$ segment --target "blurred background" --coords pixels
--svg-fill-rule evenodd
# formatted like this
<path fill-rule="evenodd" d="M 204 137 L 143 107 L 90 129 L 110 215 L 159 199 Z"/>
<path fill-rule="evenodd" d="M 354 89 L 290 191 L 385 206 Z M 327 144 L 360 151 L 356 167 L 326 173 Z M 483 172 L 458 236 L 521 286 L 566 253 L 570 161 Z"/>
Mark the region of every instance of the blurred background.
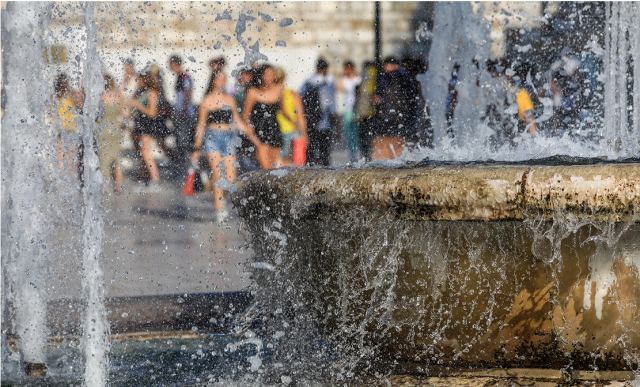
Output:
<path fill-rule="evenodd" d="M 316 58 L 323 55 L 332 64 L 330 71 L 338 74 L 344 61 L 353 60 L 358 68 L 365 60 L 374 60 L 376 53 L 376 30 L 379 31 L 379 57 L 391 55 L 426 60 L 431 42 L 435 3 L 417 2 L 381 2 L 376 20 L 376 2 L 328 2 L 271 2 L 206 3 L 198 2 L 104 2 L 97 4 L 96 15 L 100 53 L 106 66 L 120 81 L 122 60 L 131 57 L 140 69 L 155 61 L 168 73 L 168 57 L 174 53 L 187 57 L 184 66 L 194 78 L 196 101 L 202 97 L 209 74 L 207 63 L 213 57 L 225 55 L 232 70 L 259 60 L 267 60 L 288 70 L 288 84 L 297 89 L 313 70 Z M 471 3 L 474 12 L 482 14 L 491 27 L 491 53 L 497 58 L 519 51 L 524 52 L 528 43 L 534 44 L 549 26 L 548 18 L 565 18 L 576 11 L 574 3 L 510 2 Z M 82 49 L 80 43 L 83 34 L 82 15 L 79 4 L 55 3 L 51 25 L 53 44 L 58 47 L 60 65 L 78 69 L 81 64 L 76 58 Z M 567 34 L 565 30 L 555 32 L 557 36 Z M 580 45 L 573 34 L 572 44 Z M 167 92 L 171 98 L 172 87 L 166 87 Z M 533 55 L 535 49 L 526 51 Z"/>

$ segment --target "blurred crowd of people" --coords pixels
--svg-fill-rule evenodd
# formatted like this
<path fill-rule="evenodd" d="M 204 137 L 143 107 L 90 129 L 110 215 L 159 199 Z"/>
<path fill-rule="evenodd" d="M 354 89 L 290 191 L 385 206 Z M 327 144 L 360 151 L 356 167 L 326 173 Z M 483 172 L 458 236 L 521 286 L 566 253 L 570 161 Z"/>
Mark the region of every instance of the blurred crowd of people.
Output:
<path fill-rule="evenodd" d="M 344 61 L 339 77 L 332 75 L 328 61 L 321 57 L 317 59 L 314 72 L 297 91 L 287 86 L 287 77 L 284 69 L 265 62 L 236 70 L 233 87 L 227 81 L 225 57 L 216 57 L 209 62 L 210 75 L 205 94 L 197 107 L 193 100 L 194 81 L 185 69 L 181 56 L 172 55 L 167 62 L 174 76 L 175 99 L 172 104 L 167 98 L 161 71 L 157 64 L 150 65 L 138 74 L 132 60 L 125 60 L 123 80 L 119 86 L 112 75 L 104 74 L 104 90 L 96 140 L 101 170 L 107 177 L 112 177 L 115 191 L 122 191 L 123 175 L 120 159 L 124 131 L 132 140 L 149 189 L 156 189 L 161 175 L 153 151 L 154 143 L 162 149 L 184 181 L 183 194 L 192 196 L 203 170 L 209 168 L 214 207 L 221 221 L 228 215 L 224 205 L 224 188 L 236 178 L 238 167 L 241 172 L 287 166 L 330 166 L 333 148 L 344 142 L 349 161 L 394 159 L 413 144 L 429 145 L 431 131 L 429 111 L 417 76 L 424 71 L 424 65 L 416 61 L 387 57 L 380 64 L 365 62 L 360 73 L 352 61 Z M 535 136 L 542 124 L 547 130 L 567 125 L 567 119 L 580 119 L 577 106 L 582 90 L 569 81 L 576 68 L 563 61 L 550 70 L 546 87 L 535 87 L 532 68 L 524 64 L 515 66 L 503 60 L 486 62 L 486 71 L 496 82 L 481 120 L 495 131 L 495 144 L 509 143 L 518 133 L 527 132 Z M 84 95 L 82 89 L 73 90 L 66 74 L 60 74 L 55 81 L 56 106 L 61 129 L 57 149 L 60 166 L 72 171 L 80 167 L 82 149 L 76 118 L 82 111 Z M 454 138 L 453 122 L 458 101 L 459 64 L 453 63 L 446 102 L 447 133 Z M 552 106 L 552 114 L 544 113 L 545 107 Z M 166 140 L 171 135 L 174 139 L 171 147 Z M 336 95 L 342 93 L 340 107 Z"/>
<path fill-rule="evenodd" d="M 143 167 L 146 183 L 150 190 L 157 189 L 160 178 L 160 171 L 153 153 L 154 143 L 161 148 L 184 179 L 183 194 L 192 195 L 197 184 L 203 158 L 210 169 L 214 206 L 221 221 L 228 215 L 223 200 L 225 183 L 234 182 L 238 167 L 241 172 L 290 166 L 330 166 L 332 150 L 342 140 L 335 137 L 341 132 L 351 161 L 393 158 L 402 153 L 404 145 L 415 140 L 419 116 L 424 116 L 425 106 L 416 72 L 411 72 L 394 57 L 385 58 L 380 71 L 374 62 L 365 62 L 361 76 L 352 61 L 345 61 L 340 77 L 331 76 L 329 61 L 318 57 L 314 72 L 297 91 L 288 87 L 284 69 L 265 62 L 237 70 L 233 88 L 228 86 L 225 57 L 216 57 L 209 62 L 210 76 L 205 95 L 196 107 L 193 100 L 193 79 L 184 68 L 181 56 L 172 55 L 167 63 L 175 76 L 175 100 L 170 104 L 163 88 L 164 83 L 159 66 L 154 63 L 138 74 L 131 59 L 124 60 L 124 77 L 118 86 L 113 76 L 105 73 L 96 145 L 102 173 L 113 181 L 114 191 L 121 192 L 123 185 L 123 174 L 119 156 L 122 149 L 123 132 L 130 136 Z M 55 80 L 56 109 L 61 128 L 57 144 L 58 159 L 62 168 L 81 171 L 81 141 L 76 118 L 82 113 L 84 90 L 71 88 L 68 75 L 61 73 Z M 342 103 L 338 106 L 337 93 L 342 93 Z M 165 140 L 173 135 L 172 147 Z"/>

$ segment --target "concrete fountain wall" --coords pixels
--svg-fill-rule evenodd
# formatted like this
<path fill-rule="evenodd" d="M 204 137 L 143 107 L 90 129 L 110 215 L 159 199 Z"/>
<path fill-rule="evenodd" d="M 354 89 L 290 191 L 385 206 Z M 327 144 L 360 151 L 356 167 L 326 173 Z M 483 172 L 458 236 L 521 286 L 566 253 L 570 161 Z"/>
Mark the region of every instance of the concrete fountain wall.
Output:
<path fill-rule="evenodd" d="M 640 352 L 640 163 L 570 166 L 479 165 L 386 169 L 329 170 L 282 170 L 244 175 L 233 199 L 249 231 L 259 267 L 273 269 L 255 271 L 258 290 L 297 311 L 306 310 L 318 327 L 345 355 L 361 359 L 366 352 L 373 359 L 390 358 L 423 371 L 441 366 L 472 367 L 503 366 L 628 370 L 638 367 Z"/>

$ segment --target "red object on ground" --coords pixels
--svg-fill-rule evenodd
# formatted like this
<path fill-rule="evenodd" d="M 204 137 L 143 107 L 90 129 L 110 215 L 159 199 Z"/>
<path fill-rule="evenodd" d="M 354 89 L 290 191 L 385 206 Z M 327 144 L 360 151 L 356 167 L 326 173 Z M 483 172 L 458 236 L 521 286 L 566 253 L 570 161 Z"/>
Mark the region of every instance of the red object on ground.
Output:
<path fill-rule="evenodd" d="M 184 196 L 193 196 L 193 195 L 195 188 L 195 171 L 193 170 L 189 170 L 182 192 Z"/>
<path fill-rule="evenodd" d="M 294 165 L 299 166 L 303 166 L 306 164 L 307 142 L 304 138 L 297 138 L 292 140 L 292 157 Z"/>

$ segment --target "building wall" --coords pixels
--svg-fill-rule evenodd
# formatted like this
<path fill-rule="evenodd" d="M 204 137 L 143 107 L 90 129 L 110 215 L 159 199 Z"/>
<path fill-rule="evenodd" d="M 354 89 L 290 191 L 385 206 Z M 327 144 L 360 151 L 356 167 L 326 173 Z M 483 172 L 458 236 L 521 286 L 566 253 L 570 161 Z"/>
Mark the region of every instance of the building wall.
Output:
<path fill-rule="evenodd" d="M 105 68 L 119 79 L 121 75 L 121 59 L 133 57 L 139 70 L 154 61 L 164 69 L 170 99 L 172 80 L 166 61 L 173 52 L 182 55 L 186 60 L 185 66 L 194 78 L 196 86 L 195 98 L 199 99 L 204 92 L 209 73 L 208 62 L 213 56 L 223 55 L 227 58 L 230 71 L 260 58 L 283 66 L 287 72 L 289 85 L 297 88 L 313 71 L 315 60 L 321 54 L 332 64 L 331 72 L 338 75 L 343 60 L 350 59 L 359 64 L 374 57 L 374 2 L 338 2 L 110 2 L 96 3 L 96 22 L 98 26 L 99 47 Z M 399 54 L 408 51 L 425 59 L 429 44 L 429 34 L 424 27 L 429 25 L 433 4 L 414 2 L 381 2 L 382 55 Z M 482 14 L 491 26 L 492 51 L 494 56 L 504 55 L 504 29 L 509 28 L 529 27 L 540 23 L 541 7 L 540 2 L 493 2 L 489 3 L 474 3 L 475 12 Z M 52 42 L 67 45 L 70 67 L 81 68 L 74 61 L 82 46 L 82 12 L 79 3 L 55 3 L 51 26 L 53 30 Z"/>
<path fill-rule="evenodd" d="M 187 69 L 195 78 L 197 100 L 203 94 L 208 75 L 207 61 L 214 56 L 225 55 L 232 70 L 261 58 L 283 66 L 288 74 L 288 83 L 297 88 L 313 71 L 316 57 L 324 55 L 332 65 L 332 71 L 337 74 L 343 61 L 349 59 L 359 64 L 374 57 L 374 2 L 290 2 L 286 3 L 262 2 L 215 3 L 211 2 L 118 2 L 120 3 L 96 3 L 96 22 L 98 27 L 99 47 L 105 67 L 119 79 L 122 58 L 133 57 L 139 69 L 152 62 L 157 62 L 168 76 L 167 58 L 173 53 L 181 54 L 185 59 Z M 411 26 L 411 19 L 417 5 L 409 2 L 381 3 L 382 18 L 383 54 L 399 53 L 404 42 L 414 36 Z M 69 36 L 82 34 L 82 13 L 79 5 L 56 3 L 52 22 L 53 42 L 68 44 L 69 58 L 73 59 L 82 46 L 81 39 L 72 40 Z M 246 20 L 244 32 L 242 20 Z"/>

